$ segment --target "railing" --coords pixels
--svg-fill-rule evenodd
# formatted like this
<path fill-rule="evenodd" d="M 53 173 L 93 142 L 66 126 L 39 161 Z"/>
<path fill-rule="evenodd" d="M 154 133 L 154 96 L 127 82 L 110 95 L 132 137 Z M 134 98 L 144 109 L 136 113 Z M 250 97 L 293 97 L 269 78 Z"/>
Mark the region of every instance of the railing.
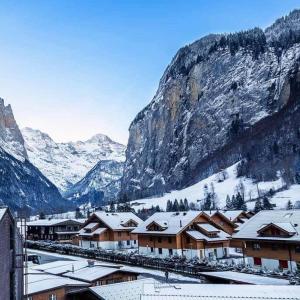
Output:
<path fill-rule="evenodd" d="M 212 271 L 220 270 L 220 267 L 212 266 L 208 265 L 205 263 L 192 264 L 184 258 L 179 257 L 171 258 L 160 258 L 144 256 L 137 253 L 125 253 L 110 251 L 99 249 L 85 249 L 78 246 L 68 245 L 63 245 L 56 243 L 38 241 L 27 241 L 26 243 L 28 248 L 52 252 L 68 255 L 78 256 L 90 259 L 97 259 L 99 260 L 122 264 L 131 265 L 148 268 L 152 268 L 164 271 L 170 271 L 193 277 L 200 278 L 199 272 Z M 228 270 L 232 268 L 227 267 L 222 270 Z"/>

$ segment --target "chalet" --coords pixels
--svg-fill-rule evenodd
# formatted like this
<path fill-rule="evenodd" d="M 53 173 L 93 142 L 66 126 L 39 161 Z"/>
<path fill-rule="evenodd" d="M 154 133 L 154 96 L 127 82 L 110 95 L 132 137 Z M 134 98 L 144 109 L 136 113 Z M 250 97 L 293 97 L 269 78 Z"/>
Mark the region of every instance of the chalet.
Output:
<path fill-rule="evenodd" d="M 0 277 L 0 299 L 7 299 L 18 300 L 22 298 L 23 292 L 23 251 L 22 238 L 17 228 L 16 223 L 10 211 L 7 207 L 0 208 Z"/>
<path fill-rule="evenodd" d="M 110 249 L 137 248 L 137 235 L 132 234 L 132 230 L 139 226 L 143 222 L 141 219 L 131 212 L 120 212 L 116 213 L 100 212 L 94 212 L 86 222 L 83 227 L 79 232 L 79 246 L 86 248 L 97 248 Z"/>
<path fill-rule="evenodd" d="M 211 259 L 225 257 L 228 255 L 229 240 L 230 236 L 225 232 L 216 226 L 205 212 L 193 211 L 185 212 L 159 212 L 154 214 L 142 224 L 132 231 L 138 235 L 139 253 L 149 255 L 155 255 L 165 257 L 175 255 L 191 257 L 198 257 L 201 259 Z"/>
<path fill-rule="evenodd" d="M 91 260 L 81 260 L 77 261 L 57 261 L 35 266 L 30 269 L 33 271 L 42 272 L 58 276 L 67 277 L 74 280 L 81 281 L 87 283 L 91 286 L 103 285 L 120 282 L 136 280 L 139 274 L 139 273 L 132 271 L 128 268 L 119 265 L 99 262 Z"/>
<path fill-rule="evenodd" d="M 66 300 L 68 293 L 86 288 L 90 285 L 84 282 L 75 280 L 68 278 L 36 271 L 32 272 L 25 274 L 26 289 L 25 289 L 24 300 Z M 21 297 L 17 299 L 22 299 Z M 8 297 L 4 299 L 9 299 Z"/>
<path fill-rule="evenodd" d="M 53 240 L 63 242 L 71 242 L 73 238 L 77 235 L 80 229 L 86 220 L 84 219 L 42 219 L 40 220 L 32 221 L 27 223 L 27 239 L 34 240 Z"/>
<path fill-rule="evenodd" d="M 250 219 L 241 227 L 239 232 L 233 235 L 233 240 L 239 241 L 243 243 L 243 251 L 250 265 L 256 267 L 265 267 L 269 269 L 280 269 L 282 270 L 287 269 L 295 271 L 300 269 L 300 210 L 272 210 L 268 211 L 261 211 Z"/>

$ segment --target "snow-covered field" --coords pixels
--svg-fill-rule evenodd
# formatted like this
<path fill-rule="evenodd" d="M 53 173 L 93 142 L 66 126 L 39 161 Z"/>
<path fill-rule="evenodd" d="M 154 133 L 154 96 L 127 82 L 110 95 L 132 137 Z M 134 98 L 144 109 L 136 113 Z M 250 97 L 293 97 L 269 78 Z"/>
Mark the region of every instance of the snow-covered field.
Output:
<path fill-rule="evenodd" d="M 152 204 L 154 206 L 158 205 L 165 210 L 168 200 L 174 201 L 176 199 L 178 200 L 186 198 L 189 202 L 193 202 L 199 205 L 204 197 L 204 188 L 206 184 L 210 191 L 213 187 L 217 196 L 217 203 L 220 208 L 224 207 L 226 203 L 226 199 L 227 195 L 231 196 L 237 194 L 237 186 L 242 182 L 245 189 L 245 200 L 248 201 L 257 198 L 258 194 L 263 195 L 271 189 L 277 190 L 285 184 L 280 177 L 275 181 L 261 182 L 255 183 L 251 179 L 244 177 L 236 178 L 236 169 L 237 163 L 227 168 L 225 172 L 227 177 L 224 181 L 220 182 L 220 178 L 222 178 L 222 173 L 217 173 L 187 188 L 180 190 L 175 190 L 160 197 L 153 197 L 131 201 L 132 207 L 136 210 L 144 208 L 151 208 Z M 276 208 L 285 208 L 288 200 L 291 200 L 293 204 L 300 199 L 300 185 L 293 185 L 289 189 L 276 194 L 275 194 L 271 200 L 272 203 L 276 204 Z M 254 206 L 254 202 L 248 202 L 247 205 L 248 209 L 252 209 Z"/>

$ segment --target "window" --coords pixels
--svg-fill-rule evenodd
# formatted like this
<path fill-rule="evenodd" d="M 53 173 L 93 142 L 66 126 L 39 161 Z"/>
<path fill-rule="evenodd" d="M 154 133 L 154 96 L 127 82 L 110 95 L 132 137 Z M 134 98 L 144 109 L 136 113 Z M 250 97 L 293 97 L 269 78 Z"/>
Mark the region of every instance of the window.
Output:
<path fill-rule="evenodd" d="M 138 241 L 134 240 L 134 244 L 138 243 L 136 242 Z"/>
<path fill-rule="evenodd" d="M 52 294 L 50 295 L 49 296 L 49 300 L 57 300 L 56 294 Z"/>
<path fill-rule="evenodd" d="M 169 249 L 169 256 L 172 256 L 173 254 L 173 249 Z"/>
<path fill-rule="evenodd" d="M 259 257 L 255 257 L 253 258 L 254 260 L 254 265 L 257 266 L 261 266 L 262 264 L 261 258 Z"/>
<path fill-rule="evenodd" d="M 271 247 L 273 251 L 277 251 L 279 249 L 278 244 L 272 244 Z"/>
<path fill-rule="evenodd" d="M 252 246 L 253 250 L 260 250 L 261 248 L 259 243 L 253 243 Z"/>
<path fill-rule="evenodd" d="M 295 251 L 296 253 L 300 253 L 300 246 L 295 246 Z"/>
<path fill-rule="evenodd" d="M 153 241 L 153 237 L 151 235 L 149 238 L 150 241 Z"/>
<path fill-rule="evenodd" d="M 279 269 L 288 269 L 288 261 L 286 260 L 279 260 Z"/>
<path fill-rule="evenodd" d="M 161 254 L 162 254 L 162 248 L 158 248 L 158 253 Z"/>
<path fill-rule="evenodd" d="M 118 232 L 118 236 L 120 237 L 121 236 L 121 232 Z"/>
<path fill-rule="evenodd" d="M 127 236 L 130 236 L 130 232 L 127 232 Z"/>
<path fill-rule="evenodd" d="M 190 237 L 187 236 L 186 239 L 186 243 L 188 243 L 189 245 L 190 241 Z"/>
<path fill-rule="evenodd" d="M 161 237 L 158 237 L 158 243 L 161 243 L 162 241 Z"/>
<path fill-rule="evenodd" d="M 152 246 L 150 250 L 151 252 L 152 254 L 154 252 L 154 248 Z"/>
<path fill-rule="evenodd" d="M 126 241 L 128 246 L 130 245 L 130 240 L 128 240 Z"/>
<path fill-rule="evenodd" d="M 168 237 L 168 243 L 171 244 L 172 242 L 172 237 Z"/>

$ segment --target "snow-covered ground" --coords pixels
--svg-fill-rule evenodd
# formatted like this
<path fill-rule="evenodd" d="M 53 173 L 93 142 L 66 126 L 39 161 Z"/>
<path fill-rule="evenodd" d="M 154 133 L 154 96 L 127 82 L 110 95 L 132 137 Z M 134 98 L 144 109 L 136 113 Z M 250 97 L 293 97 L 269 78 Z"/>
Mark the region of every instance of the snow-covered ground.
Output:
<path fill-rule="evenodd" d="M 258 194 L 263 195 L 271 189 L 276 190 L 280 189 L 285 184 L 280 177 L 276 181 L 260 182 L 257 183 L 250 179 L 245 177 L 236 178 L 236 169 L 237 163 L 224 170 L 227 177 L 224 181 L 220 182 L 220 178 L 223 177 L 222 173 L 217 173 L 187 188 L 180 190 L 175 190 L 160 197 L 153 197 L 131 201 L 132 207 L 136 210 L 144 208 L 151 208 L 152 204 L 154 206 L 158 205 L 165 210 L 168 200 L 174 201 L 176 199 L 178 200 L 186 198 L 189 202 L 193 202 L 199 205 L 204 197 L 204 188 L 206 184 L 209 190 L 212 190 L 212 184 L 217 196 L 217 203 L 220 208 L 224 207 L 226 203 L 226 199 L 227 195 L 231 196 L 237 194 L 237 186 L 242 182 L 245 190 L 245 200 L 249 201 L 258 197 Z M 276 204 L 276 208 L 285 208 L 288 200 L 291 200 L 293 204 L 300 199 L 300 185 L 293 185 L 289 190 L 283 191 L 274 195 L 270 202 Z M 248 209 L 252 209 L 254 206 L 254 202 L 248 202 L 247 205 Z"/>

